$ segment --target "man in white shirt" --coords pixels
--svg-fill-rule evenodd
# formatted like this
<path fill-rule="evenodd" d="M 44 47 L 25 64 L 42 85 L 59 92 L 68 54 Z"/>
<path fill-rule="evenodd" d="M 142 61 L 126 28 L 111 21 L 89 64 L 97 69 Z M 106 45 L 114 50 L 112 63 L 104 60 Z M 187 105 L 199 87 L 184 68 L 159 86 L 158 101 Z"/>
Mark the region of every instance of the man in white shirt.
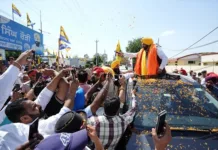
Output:
<path fill-rule="evenodd" d="M 28 124 L 35 120 L 35 119 L 39 117 L 39 118 L 43 116 L 43 111 L 46 107 L 46 106 L 49 102 L 53 94 L 56 89 L 61 78 L 64 77 L 69 70 L 65 69 L 66 70 L 63 70 L 48 84 L 46 88 L 44 88 L 35 101 L 28 100 L 22 99 L 17 100 L 8 105 L 5 111 L 6 114 L 10 121 L 15 122 L 13 123 L 22 122 L 20 123 Z M 39 133 L 40 133 L 45 137 L 50 135 L 54 133 L 54 128 L 55 124 L 60 117 L 64 114 L 69 111 L 71 111 L 72 108 L 67 107 L 64 105 L 58 114 L 52 116 L 45 120 L 41 119 L 40 118 L 39 125 Z M 71 90 L 71 92 L 76 92 L 72 90 Z"/>
<path fill-rule="evenodd" d="M 47 99 L 52 95 L 52 91 L 49 92 L 49 90 L 53 90 L 56 83 L 58 79 L 57 78 L 62 78 L 60 77 L 64 75 L 60 75 L 55 79 L 53 79 L 54 83 L 46 88 L 40 93 L 39 97 L 45 97 L 42 102 L 42 99 L 38 99 L 34 102 L 28 102 L 28 100 L 21 102 L 25 105 L 29 105 L 30 108 L 20 115 L 21 116 L 19 120 L 20 120 L 26 124 L 20 123 L 16 123 L 7 125 L 0 127 L 0 149 L 9 150 L 14 150 L 14 149 L 28 141 L 29 131 L 29 125 L 34 118 L 40 116 L 40 106 L 43 110 L 44 109 L 48 100 Z M 43 135 L 44 137 L 45 138 L 55 133 L 54 128 L 57 121 L 61 116 L 67 112 L 71 111 L 73 107 L 75 94 L 79 84 L 77 80 L 74 80 L 70 85 L 69 92 L 66 100 L 63 107 L 57 115 L 52 116 L 45 120 L 41 119 L 39 120 L 39 124 L 38 129 L 39 133 Z M 31 114 L 29 114 L 28 114 L 30 110 L 32 110 Z M 41 107 L 40 105 L 36 103 L 41 103 Z M 36 114 L 32 114 L 33 112 Z"/>
<path fill-rule="evenodd" d="M 27 63 L 27 57 L 31 55 L 32 55 L 33 50 L 29 50 L 24 52 L 18 57 L 18 59 L 12 63 L 9 67 L 0 77 L 0 107 L 1 109 L 3 105 L 10 95 L 16 81 L 18 77 L 18 76 L 22 69 L 22 65 L 26 65 Z"/>
<path fill-rule="evenodd" d="M 206 84 L 205 79 L 207 75 L 207 71 L 205 70 L 203 71 L 202 72 L 201 85 L 205 87 L 206 87 Z"/>
<path fill-rule="evenodd" d="M 142 41 L 142 49 L 137 53 L 116 53 L 120 56 L 124 56 L 127 57 L 132 58 L 136 57 L 136 62 L 134 70 L 135 70 L 135 74 L 139 75 L 140 76 L 152 75 L 163 74 L 165 73 L 165 66 L 167 65 L 168 61 L 168 59 L 164 52 L 162 51 L 160 47 L 155 45 L 152 38 L 142 38 L 141 43 Z"/>

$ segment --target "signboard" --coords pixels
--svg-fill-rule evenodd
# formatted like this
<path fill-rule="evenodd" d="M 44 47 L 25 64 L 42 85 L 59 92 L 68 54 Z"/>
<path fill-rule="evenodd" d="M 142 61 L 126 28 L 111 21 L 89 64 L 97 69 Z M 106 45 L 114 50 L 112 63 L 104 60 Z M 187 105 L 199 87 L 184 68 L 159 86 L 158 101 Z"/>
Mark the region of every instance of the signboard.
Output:
<path fill-rule="evenodd" d="M 44 51 L 43 44 L 43 36 L 42 34 L 31 29 L 15 22 L 11 20 L 0 15 L 0 48 L 7 50 L 14 50 L 25 51 L 29 49 L 33 49 L 36 50 L 36 54 L 41 55 L 43 55 L 43 49 Z"/>

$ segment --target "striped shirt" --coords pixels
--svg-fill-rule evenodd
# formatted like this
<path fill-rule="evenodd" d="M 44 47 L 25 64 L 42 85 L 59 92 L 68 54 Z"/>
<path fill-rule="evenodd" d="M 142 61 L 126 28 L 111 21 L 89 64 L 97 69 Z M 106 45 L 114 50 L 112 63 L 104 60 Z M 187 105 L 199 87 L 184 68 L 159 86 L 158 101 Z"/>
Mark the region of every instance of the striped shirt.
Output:
<path fill-rule="evenodd" d="M 132 103 L 133 107 L 123 115 L 119 115 L 112 117 L 108 117 L 104 115 L 102 116 L 92 116 L 92 117 L 88 119 L 88 124 L 95 126 L 97 134 L 103 145 L 105 149 L 110 150 L 114 150 L 115 148 L 115 147 L 119 141 L 119 140 L 125 131 L 127 127 L 133 120 L 134 114 L 135 116 L 136 106 L 136 102 L 134 98 L 132 101 Z"/>

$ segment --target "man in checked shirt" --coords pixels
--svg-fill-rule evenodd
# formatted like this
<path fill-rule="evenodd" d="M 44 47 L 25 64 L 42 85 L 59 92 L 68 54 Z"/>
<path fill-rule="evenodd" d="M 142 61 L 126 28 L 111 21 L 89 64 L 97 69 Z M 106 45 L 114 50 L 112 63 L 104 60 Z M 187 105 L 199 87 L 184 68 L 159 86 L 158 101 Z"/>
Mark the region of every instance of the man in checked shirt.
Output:
<path fill-rule="evenodd" d="M 123 79 L 123 82 L 120 82 L 121 86 L 120 88 L 119 97 L 116 97 L 105 100 L 104 105 L 104 115 L 100 116 L 92 116 L 92 117 L 88 119 L 88 124 L 95 126 L 97 134 L 103 145 L 105 149 L 110 150 L 114 150 L 115 147 L 119 141 L 119 140 L 125 131 L 127 127 L 133 120 L 134 114 L 135 116 L 136 106 L 135 94 L 133 91 L 132 95 L 133 99 L 132 100 L 132 108 L 123 115 L 119 115 L 120 103 L 121 100 L 122 102 L 122 99 L 125 99 L 125 82 Z"/>

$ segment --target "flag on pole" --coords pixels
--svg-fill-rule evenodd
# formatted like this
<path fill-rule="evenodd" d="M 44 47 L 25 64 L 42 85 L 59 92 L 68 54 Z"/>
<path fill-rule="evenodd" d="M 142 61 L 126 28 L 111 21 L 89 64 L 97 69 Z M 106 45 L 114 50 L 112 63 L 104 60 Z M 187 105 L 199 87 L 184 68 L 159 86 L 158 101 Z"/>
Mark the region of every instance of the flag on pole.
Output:
<path fill-rule="evenodd" d="M 67 47 L 66 50 L 68 52 L 72 49 L 69 47 Z"/>
<path fill-rule="evenodd" d="M 14 13 L 21 17 L 21 13 L 20 12 L 14 4 L 12 2 L 12 13 Z"/>
<path fill-rule="evenodd" d="M 56 55 L 56 65 L 59 66 L 59 57 L 58 53 L 60 52 L 57 52 Z"/>
<path fill-rule="evenodd" d="M 69 44 L 70 44 L 68 36 L 67 36 L 65 31 L 63 27 L 61 25 L 60 30 L 60 40 L 65 42 Z"/>
<path fill-rule="evenodd" d="M 120 44 L 119 40 L 116 47 L 116 52 L 121 52 Z M 116 60 L 117 60 L 121 61 L 122 59 L 122 57 L 116 55 Z"/>
<path fill-rule="evenodd" d="M 41 59 L 38 55 L 37 63 L 40 64 L 41 63 Z"/>
<path fill-rule="evenodd" d="M 63 41 L 59 39 L 59 50 L 68 49 L 70 49 L 70 47 Z"/>
<path fill-rule="evenodd" d="M 68 49 L 69 51 L 70 47 L 67 45 L 70 44 L 68 37 L 66 34 L 66 33 L 63 27 L 61 25 L 60 29 L 60 33 L 59 44 L 59 50 Z"/>
<path fill-rule="evenodd" d="M 65 62 L 64 57 L 62 51 L 61 53 L 61 64 L 65 65 Z"/>
<path fill-rule="evenodd" d="M 32 23 L 28 14 L 29 13 L 25 13 L 27 14 L 27 26 L 31 26 L 33 29 L 33 27 L 35 24 L 36 23 Z"/>

